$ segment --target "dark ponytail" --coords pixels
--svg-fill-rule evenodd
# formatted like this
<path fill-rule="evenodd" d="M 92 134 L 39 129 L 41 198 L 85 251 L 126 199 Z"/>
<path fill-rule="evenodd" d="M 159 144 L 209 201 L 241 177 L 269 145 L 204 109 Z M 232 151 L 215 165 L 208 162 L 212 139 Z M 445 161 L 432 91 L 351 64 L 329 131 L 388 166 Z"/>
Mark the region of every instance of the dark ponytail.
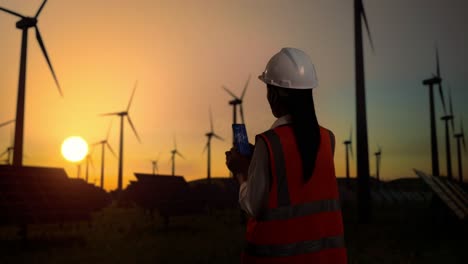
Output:
<path fill-rule="evenodd" d="M 308 181 L 311 177 L 313 173 L 320 144 L 320 130 L 315 111 L 312 93 L 312 89 L 308 90 L 282 89 L 285 90 L 288 95 L 283 97 L 285 105 L 289 113 L 292 117 L 292 125 L 298 148 L 302 161 L 303 176 L 304 182 Z"/>

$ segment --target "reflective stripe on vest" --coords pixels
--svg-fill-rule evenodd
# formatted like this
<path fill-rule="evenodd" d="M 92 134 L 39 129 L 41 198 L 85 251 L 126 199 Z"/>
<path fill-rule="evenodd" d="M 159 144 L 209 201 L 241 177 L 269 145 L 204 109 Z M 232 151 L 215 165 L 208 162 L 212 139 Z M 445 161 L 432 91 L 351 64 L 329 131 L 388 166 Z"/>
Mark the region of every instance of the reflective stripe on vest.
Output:
<path fill-rule="evenodd" d="M 336 248 L 341 248 L 345 246 L 344 238 L 341 236 L 334 237 L 329 237 L 318 240 L 303 241 L 295 243 L 286 244 L 278 245 L 256 245 L 248 242 L 245 251 L 248 255 L 258 257 L 284 257 L 317 252 L 325 249 Z"/>
<path fill-rule="evenodd" d="M 340 202 L 337 200 L 319 200 L 321 201 L 316 201 L 297 205 L 291 206 L 268 209 L 267 211 L 256 218 L 257 221 L 283 220 L 298 217 L 314 214 L 322 212 L 328 212 L 333 211 L 340 210 Z"/>

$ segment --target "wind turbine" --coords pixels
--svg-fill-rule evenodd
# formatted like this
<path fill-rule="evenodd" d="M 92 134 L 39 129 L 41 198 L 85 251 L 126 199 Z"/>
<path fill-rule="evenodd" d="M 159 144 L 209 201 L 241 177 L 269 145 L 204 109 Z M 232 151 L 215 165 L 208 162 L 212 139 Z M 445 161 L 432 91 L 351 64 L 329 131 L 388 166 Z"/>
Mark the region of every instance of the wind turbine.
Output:
<path fill-rule="evenodd" d="M 151 160 L 152 165 L 152 169 L 153 175 L 156 175 L 156 171 L 159 171 L 158 167 L 159 157 L 160 159 L 160 154 L 159 154 L 157 159 L 155 160 Z"/>
<path fill-rule="evenodd" d="M 9 147 L 8 146 L 4 152 L 0 153 L 0 157 L 4 157 L 2 156 L 7 155 L 7 157 L 4 161 L 3 159 L 2 162 L 6 162 L 6 164 L 11 165 L 11 159 L 13 148 L 14 147 L 10 146 Z"/>
<path fill-rule="evenodd" d="M 352 138 L 352 127 L 350 130 L 350 134 L 349 139 L 343 142 L 343 143 L 345 146 L 345 150 L 346 156 L 345 154 L 346 160 L 346 177 L 348 184 L 349 182 L 350 177 L 349 166 L 349 151 L 351 154 L 351 158 L 353 158 Z"/>
<path fill-rule="evenodd" d="M 239 105 L 240 115 L 242 123 L 243 124 L 245 124 L 243 108 L 242 102 L 243 104 L 243 99 L 245 95 L 251 76 L 252 75 L 249 75 L 241 95 L 240 98 L 238 97 L 224 85 L 221 87 L 234 98 L 230 102 L 229 100 L 229 105 L 233 105 L 233 124 L 237 124 L 237 105 Z M 233 135 L 233 146 L 234 144 L 234 133 Z"/>
<path fill-rule="evenodd" d="M 224 141 L 225 140 L 214 132 L 212 116 L 211 107 L 209 111 L 210 123 L 210 131 L 205 134 L 205 135 L 207 138 L 207 142 L 203 151 L 204 153 L 207 149 L 207 176 L 208 184 L 212 183 L 211 182 L 211 141 L 212 137 L 213 137 L 222 141 Z"/>
<path fill-rule="evenodd" d="M 462 163 L 462 159 L 460 147 L 460 141 L 461 141 L 463 145 L 464 152 L 466 155 L 467 149 L 466 151 L 466 146 L 464 132 L 462 119 L 460 119 L 460 126 L 461 132 L 454 135 L 455 139 L 456 138 L 457 143 L 457 147 L 458 165 L 459 179 L 460 183 L 463 183 L 463 176 Z"/>
<path fill-rule="evenodd" d="M 108 141 L 108 140 L 110 133 L 112 123 L 110 123 L 107 133 L 106 137 L 105 139 L 100 141 L 93 144 L 93 146 L 100 145 L 101 145 L 101 168 L 100 187 L 102 189 L 104 189 L 104 169 L 105 155 L 105 151 L 106 145 L 109 150 L 110 150 L 114 157 L 116 157 L 116 155 L 114 151 Z"/>
<path fill-rule="evenodd" d="M 88 183 L 89 169 L 89 167 L 90 163 L 92 167 L 94 170 L 94 166 L 93 161 L 91 156 L 93 151 L 90 152 L 92 153 L 88 153 L 86 157 L 86 162 L 85 179 L 86 183 Z"/>
<path fill-rule="evenodd" d="M 22 30 L 22 39 L 21 50 L 20 65 L 18 89 L 17 105 L 14 143 L 13 162 L 13 166 L 22 166 L 22 165 L 24 130 L 24 117 L 25 99 L 26 77 L 27 48 L 28 44 L 28 29 L 34 27 L 36 34 L 36 38 L 50 69 L 61 96 L 63 96 L 62 91 L 48 55 L 37 24 L 38 22 L 38 17 L 46 4 L 47 0 L 44 0 L 34 17 L 27 17 L 13 11 L 0 7 L 0 10 L 15 16 L 22 18 L 16 24 L 16 28 Z"/>
<path fill-rule="evenodd" d="M 453 177 L 452 170 L 451 155 L 450 136 L 450 132 L 448 123 L 450 120 L 451 128 L 452 126 L 452 131 L 454 131 L 454 119 L 452 102 L 450 88 L 449 90 L 449 107 L 450 113 L 443 116 L 440 118 L 445 122 L 446 144 L 446 152 L 447 172 L 447 177 L 450 179 L 454 178 Z"/>
<path fill-rule="evenodd" d="M 381 159 L 382 149 L 379 145 L 378 147 L 378 151 L 373 154 L 376 156 L 376 178 L 379 182 L 380 180 L 380 169 Z"/>
<path fill-rule="evenodd" d="M 172 170 L 172 176 L 175 176 L 175 155 L 177 155 L 184 159 L 185 159 L 183 155 L 177 150 L 177 146 L 175 136 L 174 137 L 174 149 L 172 150 L 171 151 Z"/>
<path fill-rule="evenodd" d="M 120 135 L 119 156 L 118 177 L 118 187 L 117 189 L 119 192 L 122 191 L 123 179 L 123 151 L 124 121 L 124 117 L 127 117 L 127 121 L 128 121 L 136 137 L 141 144 L 141 141 L 139 136 L 133 124 L 129 115 L 129 111 L 135 92 L 137 86 L 137 82 L 135 82 L 135 85 L 131 96 L 127 107 L 125 111 L 110 113 L 102 114 L 102 116 L 104 116 L 115 115 L 120 117 Z"/>
<path fill-rule="evenodd" d="M 0 157 L 3 157 L 6 153 L 7 157 L 4 161 L 7 163 L 5 164 L 11 165 L 11 159 L 13 148 L 13 144 L 12 144 L 8 147 L 7 147 L 5 151 L 0 154 Z M 11 120 L 4 122 L 0 124 L 0 128 L 8 125 L 16 121 L 14 120 Z M 12 139 L 13 141 L 13 137 L 12 135 Z"/>
<path fill-rule="evenodd" d="M 445 103 L 443 93 L 442 85 L 441 83 L 442 81 L 440 73 L 439 59 L 438 50 L 436 46 L 436 65 L 437 75 L 433 75 L 433 77 L 429 79 L 423 80 L 423 85 L 427 85 L 429 88 L 430 119 L 431 139 L 432 168 L 432 176 L 440 176 L 438 153 L 437 135 L 435 119 L 434 94 L 433 89 L 434 85 L 438 85 L 441 99 L 444 111 L 446 114 Z"/>
<path fill-rule="evenodd" d="M 371 202 L 369 176 L 369 164 L 368 141 L 367 126 L 366 107 L 365 84 L 362 28 L 362 19 L 365 25 L 372 50 L 374 50 L 372 40 L 364 7 L 363 6 L 362 0 L 354 0 L 354 19 L 355 41 L 355 67 L 356 89 L 356 107 L 357 153 L 357 169 L 358 189 L 357 193 L 358 203 L 358 218 L 361 223 L 369 223 L 371 216 Z"/>

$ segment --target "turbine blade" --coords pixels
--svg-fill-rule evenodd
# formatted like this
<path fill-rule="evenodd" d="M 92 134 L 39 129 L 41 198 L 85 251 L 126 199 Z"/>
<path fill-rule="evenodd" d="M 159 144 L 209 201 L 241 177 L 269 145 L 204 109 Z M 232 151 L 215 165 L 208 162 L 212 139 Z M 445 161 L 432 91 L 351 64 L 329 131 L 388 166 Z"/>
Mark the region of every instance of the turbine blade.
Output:
<path fill-rule="evenodd" d="M 243 105 L 243 101 L 240 105 L 240 114 L 242 122 L 242 124 L 245 124 L 244 118 Z"/>
<path fill-rule="evenodd" d="M 93 160 L 91 156 L 92 155 L 88 155 L 89 163 L 91 164 L 91 168 L 94 170 L 95 169 Z"/>
<path fill-rule="evenodd" d="M 351 125 L 350 132 L 349 141 L 352 142 L 352 134 L 353 130 Z"/>
<path fill-rule="evenodd" d="M 206 144 L 205 145 L 205 146 L 202 152 L 203 155 L 206 151 L 208 147 L 208 143 Z"/>
<path fill-rule="evenodd" d="M 108 113 L 100 114 L 100 116 L 107 116 L 114 115 L 118 115 L 121 113 L 119 112 L 114 112 L 112 113 Z"/>
<path fill-rule="evenodd" d="M 181 158 L 185 159 L 185 157 L 178 151 L 176 151 L 176 154 L 180 156 Z"/>
<path fill-rule="evenodd" d="M 365 25 L 368 36 L 370 43 L 372 51 L 375 52 L 375 51 L 371 34 L 369 27 L 367 18 L 365 10 L 363 5 L 361 3 L 361 14 L 363 18 Z"/>
<path fill-rule="evenodd" d="M 353 160 L 354 157 L 352 143 L 351 141 L 350 146 L 350 151 L 351 157 Z"/>
<path fill-rule="evenodd" d="M 451 91 L 450 87 L 448 87 L 449 97 L 449 108 L 451 119 L 450 118 L 452 130 L 453 134 L 455 132 L 454 123 L 454 119 L 453 106 L 452 102 Z"/>
<path fill-rule="evenodd" d="M 35 16 L 36 20 L 37 18 L 40 14 L 47 1 L 48 0 L 44 0 L 37 12 Z"/>
<path fill-rule="evenodd" d="M 117 156 L 109 143 L 106 141 L 105 145 L 106 143 L 106 145 L 113 155 L 113 156 L 117 158 Z"/>
<path fill-rule="evenodd" d="M 128 112 L 130 108 L 135 92 L 137 87 L 138 81 L 136 81 L 134 87 L 131 97 L 129 101 L 129 103 L 126 111 Z"/>
<path fill-rule="evenodd" d="M 210 126 L 210 132 L 213 132 L 214 128 L 213 127 L 213 121 L 211 107 L 209 109 Z"/>
<path fill-rule="evenodd" d="M 445 116 L 447 113 L 446 109 L 445 100 L 443 92 L 442 83 L 439 83 L 439 92 L 441 99 L 443 107 L 444 113 Z"/>
<path fill-rule="evenodd" d="M 1 157 L 8 153 L 9 151 L 8 147 L 6 150 L 7 151 L 5 151 L 0 154 L 0 158 Z"/>
<path fill-rule="evenodd" d="M 222 141 L 224 141 L 224 138 L 223 138 L 216 134 L 213 134 L 213 138 L 214 137 Z"/>
<path fill-rule="evenodd" d="M 438 47 L 436 43 L 435 51 L 436 55 L 435 53 L 436 57 L 436 67 L 437 77 L 441 78 L 440 68 L 439 59 Z"/>
<path fill-rule="evenodd" d="M 1 10 L 12 15 L 22 18 L 25 18 L 25 16 L 23 16 L 20 14 L 15 12 L 8 9 L 7 9 L 0 7 L 0 11 Z"/>
<path fill-rule="evenodd" d="M 237 96 L 226 87 L 223 85 L 222 88 L 233 97 L 236 99 L 239 99 Z"/>
<path fill-rule="evenodd" d="M 54 79 L 59 91 L 60 95 L 63 97 L 62 89 L 61 88 L 54 70 L 51 63 L 48 55 L 44 44 L 39 30 L 37 26 L 35 26 L 36 34 L 36 38 L 39 44 L 45 58 L 52 73 Z"/>
<path fill-rule="evenodd" d="M 251 78 L 251 74 L 249 74 L 248 78 L 245 84 L 243 91 L 241 95 L 240 100 L 243 100 L 245 94 L 250 80 Z"/>
<path fill-rule="evenodd" d="M 441 78 L 440 65 L 439 55 L 437 43 L 435 47 L 436 63 L 436 69 L 437 77 L 440 78 Z M 443 94 L 442 83 L 439 83 L 439 91 L 441 98 L 444 112 L 445 116 L 447 113 L 446 109 L 444 96 Z"/>
<path fill-rule="evenodd" d="M 2 127 L 14 122 L 15 122 L 14 118 L 13 120 L 10 120 L 3 123 L 0 123 L 0 127 Z"/>
<path fill-rule="evenodd" d="M 141 140 L 133 124 L 129 115 L 127 115 L 127 119 L 131 127 L 139 142 L 141 143 Z"/>
<path fill-rule="evenodd" d="M 178 149 L 177 148 L 176 139 L 175 133 L 173 136 L 174 150 Z"/>

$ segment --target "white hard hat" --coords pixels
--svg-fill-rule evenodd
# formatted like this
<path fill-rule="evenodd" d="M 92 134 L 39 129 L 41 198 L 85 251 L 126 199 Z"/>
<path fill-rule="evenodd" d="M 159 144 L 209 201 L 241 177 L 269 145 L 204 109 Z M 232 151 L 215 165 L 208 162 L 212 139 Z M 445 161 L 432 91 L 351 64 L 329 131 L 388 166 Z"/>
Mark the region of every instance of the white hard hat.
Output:
<path fill-rule="evenodd" d="M 317 78 L 314 66 L 309 56 L 301 50 L 294 48 L 282 48 L 281 51 L 274 55 L 269 61 L 264 72 L 257 77 L 265 83 L 284 88 L 299 89 L 310 89 L 315 88 L 318 84 Z"/>

